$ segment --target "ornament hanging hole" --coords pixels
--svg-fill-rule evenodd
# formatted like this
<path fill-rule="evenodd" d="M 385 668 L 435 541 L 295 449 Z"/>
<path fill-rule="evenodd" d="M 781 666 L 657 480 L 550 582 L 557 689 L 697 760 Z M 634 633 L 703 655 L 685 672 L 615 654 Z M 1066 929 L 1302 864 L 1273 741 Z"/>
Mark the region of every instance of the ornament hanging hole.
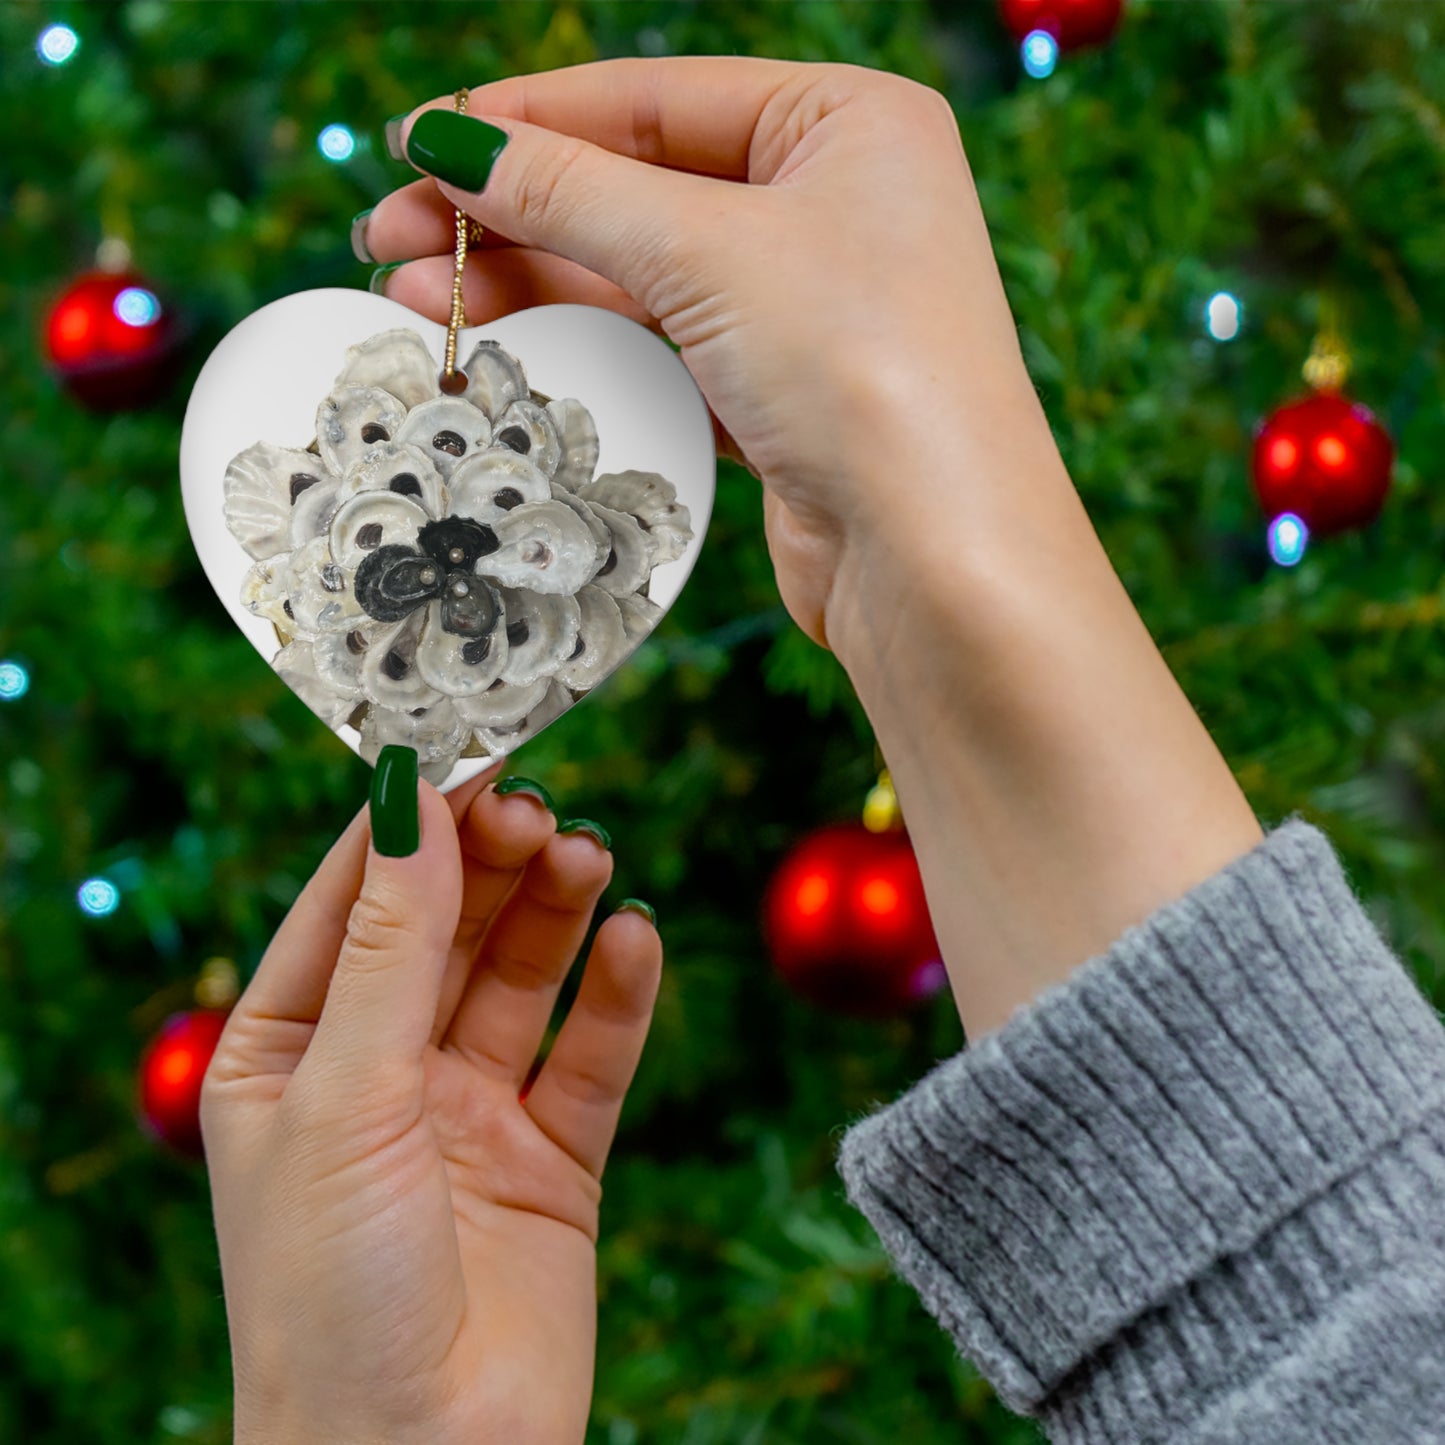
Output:
<path fill-rule="evenodd" d="M 452 372 L 443 371 L 438 378 L 438 383 L 442 392 L 449 396 L 458 396 L 465 392 L 469 383 L 466 374 L 459 369 Z"/>

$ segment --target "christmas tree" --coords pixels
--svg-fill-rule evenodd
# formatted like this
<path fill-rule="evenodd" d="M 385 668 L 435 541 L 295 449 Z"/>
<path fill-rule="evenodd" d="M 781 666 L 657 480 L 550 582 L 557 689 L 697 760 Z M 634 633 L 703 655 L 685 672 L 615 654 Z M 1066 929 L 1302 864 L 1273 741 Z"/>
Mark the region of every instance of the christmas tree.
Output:
<path fill-rule="evenodd" d="M 256 307 L 298 290 L 367 284 L 347 244 L 350 217 L 414 175 L 386 157 L 383 120 L 461 85 L 613 55 L 744 53 L 885 67 L 940 88 L 954 104 L 1033 374 L 1080 493 L 1133 599 L 1266 824 L 1298 811 L 1328 831 L 1380 925 L 1438 1004 L 1445 1000 L 1445 735 L 1442 556 L 1445 350 L 1445 12 L 1432 6 L 1343 2 L 1285 6 L 1133 0 L 1111 42 L 1061 54 L 1012 38 L 991 3 L 631 3 L 471 5 L 177 3 L 21 4 L 0 9 L 5 463 L 0 491 L 0 985 L 0 1439 L 55 1445 L 230 1441 L 232 1383 L 205 1168 L 165 1149 L 137 1123 L 137 1060 L 213 954 L 236 959 L 243 983 L 295 893 L 366 794 L 370 770 L 314 719 L 231 624 L 200 569 L 182 515 L 175 454 L 188 385 L 211 346 Z M 755 480 L 722 462 L 713 522 L 693 581 L 652 637 L 605 687 L 525 746 L 510 765 L 611 830 L 618 866 L 605 908 L 632 893 L 655 903 L 668 960 L 656 1022 L 606 1178 L 594 1439 L 599 1445 L 1035 1441 L 952 1349 L 845 1199 L 832 1162 L 840 1127 L 898 1093 L 964 1042 L 949 996 L 881 1022 L 830 1014 L 788 992 L 769 965 L 759 913 L 769 879 L 791 845 L 825 823 L 856 817 L 879 766 L 866 720 L 836 662 L 791 625 L 773 586 Z M 1350 396 L 1369 405 L 1397 448 L 1391 489 L 1377 522 L 1332 537 L 1268 536 L 1249 478 L 1255 425 L 1304 390 L 1299 368 L 1325 333 L 1348 348 Z M 128 277 L 136 323 L 160 307 L 174 351 L 125 410 L 89 410 L 52 366 L 46 318 L 98 253 Z"/>

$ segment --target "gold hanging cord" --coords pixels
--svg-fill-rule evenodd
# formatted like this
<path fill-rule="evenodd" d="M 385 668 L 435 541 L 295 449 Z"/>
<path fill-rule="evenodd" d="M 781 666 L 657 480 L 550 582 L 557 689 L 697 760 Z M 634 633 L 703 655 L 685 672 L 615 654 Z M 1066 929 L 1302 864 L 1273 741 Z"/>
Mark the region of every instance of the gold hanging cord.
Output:
<path fill-rule="evenodd" d="M 451 314 L 447 332 L 442 389 L 449 394 L 457 394 L 466 387 L 465 377 L 460 377 L 455 368 L 457 335 L 466 325 L 463 291 L 463 277 L 469 242 L 480 244 L 484 228 L 458 209 L 455 213 L 455 258 Z M 470 93 L 464 88 L 454 92 L 454 106 L 457 113 L 466 114 Z"/>

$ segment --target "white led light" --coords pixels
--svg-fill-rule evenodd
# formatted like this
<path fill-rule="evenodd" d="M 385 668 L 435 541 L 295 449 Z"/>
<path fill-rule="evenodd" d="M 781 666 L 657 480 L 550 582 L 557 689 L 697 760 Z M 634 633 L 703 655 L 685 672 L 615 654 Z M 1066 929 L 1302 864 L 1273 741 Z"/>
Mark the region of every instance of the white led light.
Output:
<path fill-rule="evenodd" d="M 0 701 L 14 701 L 24 696 L 28 690 L 30 681 L 29 674 L 23 665 L 10 660 L 0 662 Z"/>
<path fill-rule="evenodd" d="M 120 890 L 108 879 L 97 877 L 86 880 L 77 892 L 77 901 L 82 911 L 93 917 L 105 917 L 114 912 L 120 903 Z"/>
<path fill-rule="evenodd" d="M 161 308 L 158 298 L 151 291 L 138 287 L 128 287 L 120 292 L 113 304 L 113 311 L 117 318 L 127 325 L 138 328 L 150 325 L 159 319 Z"/>
<path fill-rule="evenodd" d="M 61 66 L 73 57 L 79 46 L 79 38 L 74 30 L 64 24 L 56 24 L 48 27 L 41 33 L 36 44 L 37 53 L 42 61 L 51 66 Z"/>
<path fill-rule="evenodd" d="M 1047 31 L 1041 29 L 1030 32 L 1021 45 L 1022 64 L 1027 74 L 1036 79 L 1046 78 L 1054 72 L 1059 54 L 1059 46 L 1054 36 Z"/>
<path fill-rule="evenodd" d="M 1211 297 L 1205 308 L 1205 325 L 1210 336 L 1217 341 L 1228 341 L 1236 337 L 1241 329 L 1243 314 L 1242 304 L 1230 293 L 1221 291 Z"/>
<path fill-rule="evenodd" d="M 1302 519 L 1293 513 L 1285 512 L 1276 517 L 1270 524 L 1268 531 L 1268 547 L 1271 557 L 1279 566 L 1292 567 L 1301 560 L 1305 552 L 1309 537 L 1308 528 Z"/>
<path fill-rule="evenodd" d="M 355 136 L 348 127 L 338 124 L 333 124 L 325 127 L 319 134 L 317 143 L 320 151 L 328 160 L 338 163 L 348 160 L 354 153 L 356 146 Z"/>

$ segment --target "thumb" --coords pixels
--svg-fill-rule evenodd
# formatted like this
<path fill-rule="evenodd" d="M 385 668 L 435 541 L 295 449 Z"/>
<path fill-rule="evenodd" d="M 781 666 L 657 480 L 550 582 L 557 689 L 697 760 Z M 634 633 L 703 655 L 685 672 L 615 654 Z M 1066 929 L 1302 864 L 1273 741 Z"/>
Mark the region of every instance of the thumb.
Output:
<path fill-rule="evenodd" d="M 451 204 L 520 245 L 535 247 L 576 262 L 622 288 L 654 315 L 673 314 L 687 303 L 687 268 L 711 238 L 705 227 L 724 203 L 733 208 L 746 200 L 745 187 L 648 164 L 514 118 L 465 115 L 438 106 L 420 111 L 402 130 L 399 147 L 407 161 L 434 178 Z"/>
<path fill-rule="evenodd" d="M 350 916 L 316 1029 L 299 1072 L 315 1069 L 333 1083 L 340 1077 L 355 1086 L 404 1078 L 419 1064 L 434 1027 L 447 958 L 456 933 L 462 900 L 462 865 L 455 825 L 447 800 L 429 784 L 418 782 L 418 757 L 411 747 L 383 747 L 373 778 L 370 815 L 371 833 L 361 890 Z"/>

